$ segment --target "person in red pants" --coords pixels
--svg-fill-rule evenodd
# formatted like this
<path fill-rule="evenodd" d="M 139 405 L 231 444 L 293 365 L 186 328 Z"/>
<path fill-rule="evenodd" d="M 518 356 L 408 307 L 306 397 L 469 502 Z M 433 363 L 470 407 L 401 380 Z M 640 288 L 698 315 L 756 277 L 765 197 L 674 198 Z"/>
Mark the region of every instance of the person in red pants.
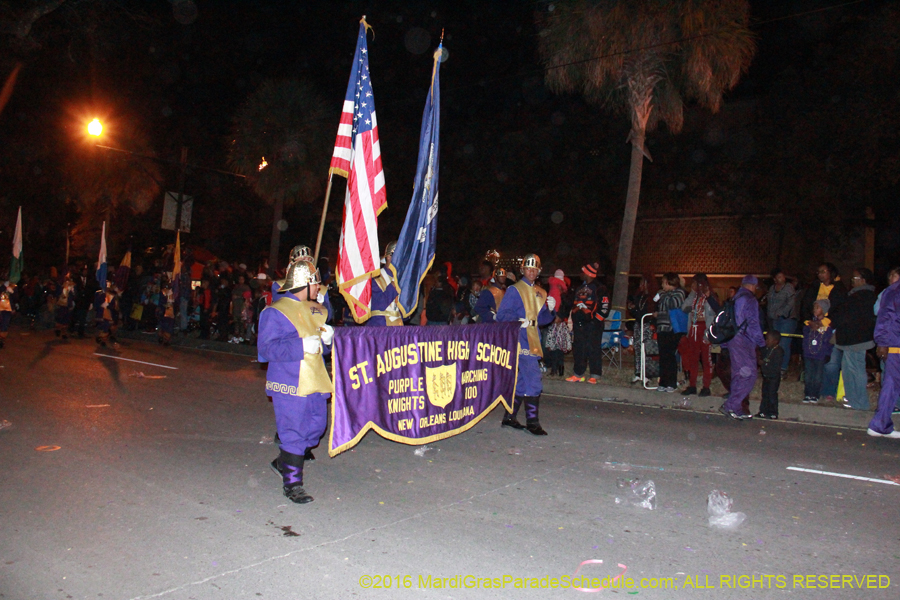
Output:
<path fill-rule="evenodd" d="M 705 336 L 707 324 L 713 322 L 720 309 L 719 303 L 715 293 L 711 291 L 708 278 L 705 274 L 699 273 L 694 276 L 690 293 L 685 300 L 681 309 L 688 314 L 688 328 L 684 339 L 680 345 L 683 369 L 688 373 L 689 383 L 682 393 L 685 396 L 697 394 L 698 369 L 702 366 L 703 376 L 703 386 L 698 396 L 703 397 L 710 396 L 710 386 L 712 374 L 712 367 L 710 353 L 710 345 Z"/>

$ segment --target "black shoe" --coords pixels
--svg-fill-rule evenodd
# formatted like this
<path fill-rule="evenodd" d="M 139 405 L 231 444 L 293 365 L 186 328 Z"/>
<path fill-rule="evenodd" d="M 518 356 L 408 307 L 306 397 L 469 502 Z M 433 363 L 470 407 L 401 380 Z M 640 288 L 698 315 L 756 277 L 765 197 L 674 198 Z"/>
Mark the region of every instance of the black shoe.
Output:
<path fill-rule="evenodd" d="M 305 504 L 313 501 L 313 497 L 306 493 L 304 489 L 298 485 L 291 487 L 283 487 L 284 496 L 293 502 L 299 504 Z"/>
<path fill-rule="evenodd" d="M 766 414 L 762 412 L 759 412 L 755 415 L 757 418 L 764 419 L 768 418 Z"/>
<path fill-rule="evenodd" d="M 510 427 L 517 430 L 521 430 L 527 428 L 519 422 L 518 422 L 516 418 L 512 417 L 506 417 L 502 420 L 501 425 L 503 427 Z"/>
<path fill-rule="evenodd" d="M 711 396 L 711 392 L 709 388 L 707 387 L 703 387 L 700 391 L 698 395 L 700 397 L 707 397 Z"/>
<path fill-rule="evenodd" d="M 778 420 L 778 415 L 776 414 L 770 414 L 766 416 L 768 417 L 767 418 L 771 420 Z"/>
<path fill-rule="evenodd" d="M 312 449 L 307 449 L 304 455 L 304 460 L 307 461 L 312 461 L 316 460 L 314 455 L 311 450 Z"/>
<path fill-rule="evenodd" d="M 544 430 L 542 428 L 539 423 L 533 423 L 529 424 L 525 427 L 529 433 L 538 436 L 545 436 L 549 434 Z"/>
<path fill-rule="evenodd" d="M 275 473 L 280 477 L 283 477 L 283 473 L 282 473 L 280 465 L 278 462 L 278 458 L 271 460 L 270 466 Z"/>
<path fill-rule="evenodd" d="M 698 394 L 697 393 L 697 388 L 693 386 L 689 386 L 681 393 L 685 396 Z"/>

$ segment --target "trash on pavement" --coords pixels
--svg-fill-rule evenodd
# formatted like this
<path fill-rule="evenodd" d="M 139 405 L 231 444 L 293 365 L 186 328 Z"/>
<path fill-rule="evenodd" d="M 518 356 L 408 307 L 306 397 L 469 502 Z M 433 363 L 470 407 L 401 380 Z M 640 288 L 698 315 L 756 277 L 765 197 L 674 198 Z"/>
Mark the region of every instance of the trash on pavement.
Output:
<path fill-rule="evenodd" d="M 415 449 L 414 452 L 415 456 L 423 457 L 429 452 L 430 452 L 436 449 L 428 445 L 424 445 Z"/>
<path fill-rule="evenodd" d="M 627 479 L 620 478 L 616 480 L 618 489 L 628 490 L 623 497 L 616 497 L 614 502 L 618 505 L 629 505 L 654 510 L 656 506 L 656 495 L 655 484 L 653 480 Z"/>
<path fill-rule="evenodd" d="M 511 447 L 507 451 L 509 455 L 515 455 L 517 456 L 522 455 L 522 450 L 519 448 L 515 447 Z"/>
<path fill-rule="evenodd" d="M 0 430 L 8 429 L 12 427 L 12 423 L 10 421 L 6 420 L 0 420 Z"/>
<path fill-rule="evenodd" d="M 725 530 L 733 530 L 742 524 L 747 517 L 745 513 L 739 512 L 731 512 L 733 501 L 726 493 L 718 490 L 713 490 L 708 497 L 709 526 Z"/>

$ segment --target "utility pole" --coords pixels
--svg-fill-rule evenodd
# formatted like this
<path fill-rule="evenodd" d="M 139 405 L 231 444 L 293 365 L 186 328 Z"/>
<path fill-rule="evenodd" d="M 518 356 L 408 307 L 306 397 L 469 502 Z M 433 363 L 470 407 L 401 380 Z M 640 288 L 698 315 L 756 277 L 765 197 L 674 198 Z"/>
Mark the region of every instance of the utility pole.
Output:
<path fill-rule="evenodd" d="M 179 183 L 176 212 L 176 222 L 175 227 L 176 233 L 180 231 L 181 227 L 182 212 L 183 206 L 188 152 L 188 147 L 184 146 L 181 149 L 181 154 L 179 178 Z"/>

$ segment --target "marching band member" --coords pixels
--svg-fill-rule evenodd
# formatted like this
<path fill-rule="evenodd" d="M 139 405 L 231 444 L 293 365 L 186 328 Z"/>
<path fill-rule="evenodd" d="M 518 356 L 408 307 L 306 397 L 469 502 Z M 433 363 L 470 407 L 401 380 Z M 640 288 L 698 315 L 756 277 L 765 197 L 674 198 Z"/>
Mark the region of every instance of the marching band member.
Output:
<path fill-rule="evenodd" d="M 541 271 L 541 262 L 538 255 L 531 253 L 524 257 L 521 267 L 522 278 L 514 285 L 507 289 L 496 316 L 497 322 L 521 322 L 519 337 L 519 358 L 515 400 L 512 414 L 504 416 L 502 425 L 518 429 L 525 429 L 534 435 L 547 435 L 546 431 L 541 427 L 539 419 L 539 402 L 542 391 L 542 375 L 539 362 L 543 355 L 538 327 L 547 325 L 555 319 L 555 301 L 552 297 L 548 298 L 547 293 L 535 283 Z M 526 426 L 521 425 L 516 417 L 519 408 L 524 402 L 526 409 Z"/>
<path fill-rule="evenodd" d="M 266 391 L 272 398 L 281 453 L 272 465 L 282 476 L 284 496 L 299 505 L 310 502 L 314 499 L 303 489 L 303 462 L 307 450 L 317 445 L 326 428 L 327 418 L 327 402 L 333 389 L 323 358 L 323 348 L 329 351 L 335 330 L 325 323 L 328 316 L 326 308 L 316 300 L 319 290 L 319 274 L 311 262 L 300 260 L 290 266 L 281 288 L 280 299 L 261 312 L 258 342 L 258 351 L 261 359 L 268 363 Z"/>

